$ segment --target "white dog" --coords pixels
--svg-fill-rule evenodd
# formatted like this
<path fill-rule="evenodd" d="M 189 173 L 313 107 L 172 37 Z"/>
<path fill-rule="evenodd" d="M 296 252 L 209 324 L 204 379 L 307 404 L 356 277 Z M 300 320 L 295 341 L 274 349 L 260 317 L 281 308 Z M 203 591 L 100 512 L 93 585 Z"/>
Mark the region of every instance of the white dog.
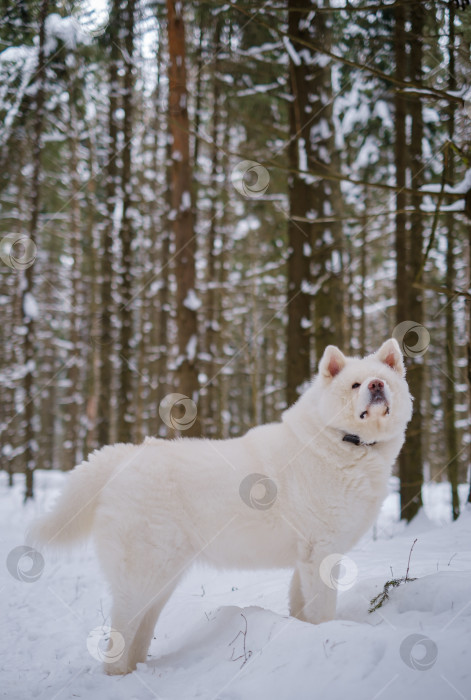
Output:
<path fill-rule="evenodd" d="M 403 444 L 406 425 L 411 417 L 412 403 L 406 382 L 401 352 L 396 341 L 389 338 L 375 354 L 362 359 L 345 357 L 336 346 L 328 346 L 321 360 L 317 377 L 298 402 L 283 413 L 281 422 L 254 428 L 242 437 L 228 440 L 182 439 L 171 441 L 149 438 L 141 445 L 119 444 L 96 451 L 71 473 L 66 487 L 53 512 L 40 518 L 33 526 L 34 542 L 63 546 L 93 533 L 97 552 L 113 596 L 112 627 L 124 637 L 124 654 L 116 661 L 104 664 L 108 673 L 128 673 L 145 660 L 158 616 L 189 564 L 199 559 L 224 568 L 294 567 L 290 595 L 291 613 L 302 620 L 318 624 L 335 616 L 336 590 L 325 583 L 319 569 L 328 555 L 347 552 L 373 524 L 385 496 L 391 468 Z"/>

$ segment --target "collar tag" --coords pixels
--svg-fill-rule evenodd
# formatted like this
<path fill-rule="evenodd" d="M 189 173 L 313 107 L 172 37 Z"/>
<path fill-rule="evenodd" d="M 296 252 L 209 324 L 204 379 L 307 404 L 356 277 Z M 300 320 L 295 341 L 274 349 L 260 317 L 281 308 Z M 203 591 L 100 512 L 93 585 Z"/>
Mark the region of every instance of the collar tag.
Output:
<path fill-rule="evenodd" d="M 342 439 L 343 441 L 352 443 L 358 446 L 359 445 L 361 444 L 361 441 L 358 435 L 350 434 L 345 434 L 343 438 Z"/>
<path fill-rule="evenodd" d="M 376 441 L 370 443 L 362 442 L 359 436 L 354 434 L 345 434 L 342 439 L 342 441 L 349 442 L 357 446 L 372 446 L 376 444 Z"/>

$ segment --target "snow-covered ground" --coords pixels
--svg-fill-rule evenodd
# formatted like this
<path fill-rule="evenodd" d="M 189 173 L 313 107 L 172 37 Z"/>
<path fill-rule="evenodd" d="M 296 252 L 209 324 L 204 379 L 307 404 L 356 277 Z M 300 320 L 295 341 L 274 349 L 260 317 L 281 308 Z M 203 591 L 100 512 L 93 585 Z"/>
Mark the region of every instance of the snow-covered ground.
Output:
<path fill-rule="evenodd" d="M 407 528 L 396 523 L 398 499 L 393 491 L 386 501 L 375 529 L 349 555 L 351 561 L 341 578 L 337 620 L 315 626 L 288 617 L 289 571 L 219 573 L 206 568 L 194 568 L 168 603 L 156 627 L 148 661 L 127 677 L 107 677 L 102 670 L 91 631 L 108 623 L 110 600 L 90 544 L 61 558 L 47 555 L 44 569 L 36 581 L 24 582 L 11 574 L 13 556 L 1 571 L 0 697 L 11 699 L 61 700 L 71 698 L 110 700 L 184 700 L 197 697 L 206 700 L 331 700 L 446 699 L 471 698 L 471 512 L 466 511 L 454 525 L 449 523 L 449 493 L 447 484 L 428 484 L 424 489 L 425 512 Z M 0 473 L 0 528 L 4 563 L 9 553 L 23 543 L 23 532 L 32 516 L 45 509 L 56 495 L 65 475 L 59 473 L 38 472 L 36 502 L 22 506 L 22 477 L 17 475 L 15 487 L 9 490 L 5 473 Z M 411 558 L 409 576 L 418 578 L 393 590 L 390 598 L 378 612 L 368 614 L 369 600 L 381 591 L 386 579 L 405 576 L 411 545 L 417 539 Z M 398 484 L 391 479 L 392 492 Z M 465 500 L 465 485 L 460 494 Z"/>

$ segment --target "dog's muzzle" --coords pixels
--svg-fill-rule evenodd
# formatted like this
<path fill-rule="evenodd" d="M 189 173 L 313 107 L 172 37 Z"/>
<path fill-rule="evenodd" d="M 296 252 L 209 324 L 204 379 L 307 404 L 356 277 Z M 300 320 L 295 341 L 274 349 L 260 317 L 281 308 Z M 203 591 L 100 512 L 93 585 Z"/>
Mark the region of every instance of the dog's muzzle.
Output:
<path fill-rule="evenodd" d="M 386 403 L 386 399 L 384 391 L 384 382 L 378 379 L 374 379 L 369 383 L 368 387 L 370 394 L 370 404 L 381 403 Z"/>

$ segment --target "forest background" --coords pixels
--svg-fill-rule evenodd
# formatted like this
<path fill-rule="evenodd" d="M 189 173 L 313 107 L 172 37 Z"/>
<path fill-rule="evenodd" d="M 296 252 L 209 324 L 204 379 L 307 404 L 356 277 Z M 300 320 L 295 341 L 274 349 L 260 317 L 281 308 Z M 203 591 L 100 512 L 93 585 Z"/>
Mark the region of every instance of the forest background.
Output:
<path fill-rule="evenodd" d="M 466 481 L 470 457 L 471 313 L 470 308 L 471 214 L 471 10 L 467 2 L 400 0 L 391 2 L 310 0 L 213 2 L 125 0 L 67 2 L 56 0 L 3 0 L 0 27 L 0 388 L 0 467 L 10 473 L 26 472 L 25 500 L 34 496 L 34 469 L 70 469 L 96 447 L 116 441 L 141 441 L 146 435 L 228 437 L 240 435 L 255 424 L 277 420 L 312 378 L 325 345 L 332 343 L 353 354 L 371 353 L 391 334 L 398 339 L 406 359 L 415 412 L 399 462 L 401 517 L 410 520 L 420 510 L 422 481 L 449 480 L 451 517 L 459 516 L 458 484 Z"/>

